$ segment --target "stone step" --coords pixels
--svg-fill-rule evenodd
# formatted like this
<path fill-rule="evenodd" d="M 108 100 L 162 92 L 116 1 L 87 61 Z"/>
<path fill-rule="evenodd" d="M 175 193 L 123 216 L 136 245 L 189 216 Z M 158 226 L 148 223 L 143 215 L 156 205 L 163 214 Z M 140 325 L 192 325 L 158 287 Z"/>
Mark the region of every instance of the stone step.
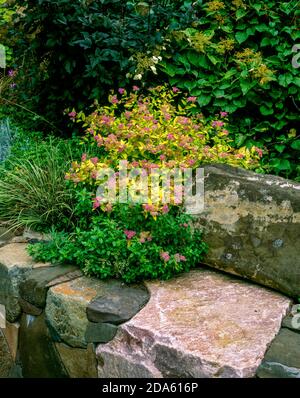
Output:
<path fill-rule="evenodd" d="M 128 322 L 120 326 L 116 337 L 110 343 L 97 346 L 98 365 L 99 378 L 156 377 L 174 377 L 178 378 L 197 377 L 204 378 L 219 377 L 242 378 L 254 377 L 268 347 L 280 329 L 282 320 L 291 306 L 291 301 L 278 293 L 227 275 L 203 268 L 165 282 L 151 282 L 146 284 L 152 296 L 147 305 L 134 317 Z"/>

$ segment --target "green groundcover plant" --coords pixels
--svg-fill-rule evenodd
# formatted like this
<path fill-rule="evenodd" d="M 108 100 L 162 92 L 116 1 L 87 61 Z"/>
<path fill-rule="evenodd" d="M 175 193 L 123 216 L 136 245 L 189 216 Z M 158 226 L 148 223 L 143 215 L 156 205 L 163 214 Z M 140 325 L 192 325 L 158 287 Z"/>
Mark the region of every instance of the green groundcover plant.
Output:
<path fill-rule="evenodd" d="M 87 212 L 92 210 L 90 199 L 84 213 L 84 225 L 78 226 L 70 235 L 63 232 L 53 234 L 53 240 L 48 243 L 32 245 L 29 249 L 29 253 L 36 259 L 42 261 L 50 261 L 56 263 L 70 263 L 77 264 L 86 274 L 96 276 L 102 279 L 114 277 L 119 278 L 128 283 L 147 279 L 167 279 L 181 272 L 185 272 L 199 264 L 207 250 L 207 246 L 203 241 L 199 230 L 193 226 L 191 216 L 181 213 L 179 209 L 160 216 L 156 220 L 152 217 L 144 218 L 142 206 L 117 205 L 112 213 L 100 212 L 96 215 L 92 215 L 87 222 Z M 82 202 L 76 210 L 82 211 Z"/>

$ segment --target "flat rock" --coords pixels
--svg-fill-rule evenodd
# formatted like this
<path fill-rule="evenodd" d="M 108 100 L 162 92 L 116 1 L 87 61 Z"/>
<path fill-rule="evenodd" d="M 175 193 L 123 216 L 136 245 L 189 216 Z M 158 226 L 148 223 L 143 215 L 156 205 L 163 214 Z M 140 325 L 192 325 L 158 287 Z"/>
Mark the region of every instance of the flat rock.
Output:
<path fill-rule="evenodd" d="M 87 307 L 87 315 L 89 320 L 93 322 L 106 322 L 114 324 L 120 324 L 126 322 L 142 309 L 149 299 L 149 293 L 144 285 L 126 285 L 118 281 L 111 280 L 103 283 L 102 295 L 91 301 Z"/>
<path fill-rule="evenodd" d="M 299 304 L 293 306 L 289 314 L 285 317 L 283 321 L 282 326 L 289 329 L 300 333 L 300 306 Z"/>
<path fill-rule="evenodd" d="M 97 378 L 97 364 L 95 352 L 93 344 L 88 344 L 87 349 L 73 348 L 66 345 L 62 343 L 56 343 L 56 348 L 60 356 L 61 360 L 65 367 L 69 377 L 72 378 Z"/>
<path fill-rule="evenodd" d="M 257 373 L 258 377 L 263 378 L 300 378 L 300 334 L 287 329 L 283 328 L 273 341 Z"/>
<path fill-rule="evenodd" d="M 280 294 L 242 280 L 206 269 L 199 269 L 169 281 L 146 283 L 151 295 L 150 301 L 135 317 L 125 324 L 121 325 L 114 340 L 97 348 L 98 372 L 99 378 L 147 377 L 177 377 L 181 378 L 226 377 L 235 378 L 254 377 L 257 369 L 263 359 L 268 346 L 279 331 L 281 323 L 291 304 L 290 300 Z"/>
<path fill-rule="evenodd" d="M 117 332 L 117 327 L 118 326 L 107 323 L 95 323 L 89 322 L 86 330 L 85 339 L 88 343 L 106 343 L 112 340 L 115 336 Z"/>
<path fill-rule="evenodd" d="M 204 230 L 204 238 L 210 249 L 204 261 L 208 265 L 251 280 L 263 285 L 268 286 L 293 297 L 300 297 L 300 248 L 299 241 L 300 219 L 300 184 L 276 176 L 262 175 L 226 165 L 210 165 L 204 167 L 205 179 L 205 187 L 204 210 L 196 216 L 200 225 Z"/>
<path fill-rule="evenodd" d="M 62 341 L 73 347 L 83 348 L 87 348 L 87 342 L 85 339 L 86 330 L 89 322 L 86 315 L 86 309 L 90 301 L 101 294 L 103 287 L 103 282 L 95 278 L 82 277 L 71 281 L 51 287 L 48 292 L 45 313 L 46 313 L 47 321 L 52 331 L 59 336 Z"/>
<path fill-rule="evenodd" d="M 34 306 L 40 308 L 44 308 L 46 304 L 46 298 L 48 289 L 56 284 L 65 282 L 76 278 L 83 275 L 77 267 L 73 266 L 61 265 L 56 265 L 54 266 L 50 266 L 39 268 L 33 269 L 27 276 L 25 280 L 20 283 L 19 290 L 21 298 L 25 300 Z"/>
<path fill-rule="evenodd" d="M 33 242 L 46 241 L 50 241 L 51 239 L 51 234 L 40 233 L 32 230 L 26 229 L 23 233 L 22 237 L 28 242 L 35 241 Z"/>
<path fill-rule="evenodd" d="M 21 306 L 22 312 L 23 312 L 30 315 L 37 316 L 41 315 L 41 314 L 43 311 L 43 309 L 37 307 L 25 300 L 21 297 L 19 297 L 19 305 Z"/>

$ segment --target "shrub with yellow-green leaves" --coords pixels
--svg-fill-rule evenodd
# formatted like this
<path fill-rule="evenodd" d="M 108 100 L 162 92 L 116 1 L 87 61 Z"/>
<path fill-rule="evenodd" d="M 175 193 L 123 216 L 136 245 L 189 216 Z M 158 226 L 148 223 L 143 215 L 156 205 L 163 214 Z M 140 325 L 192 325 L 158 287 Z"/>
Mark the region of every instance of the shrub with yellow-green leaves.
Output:
<path fill-rule="evenodd" d="M 197 266 L 207 251 L 207 245 L 203 242 L 201 232 L 195 224 L 192 216 L 183 211 L 184 203 L 179 200 L 181 195 L 176 189 L 175 182 L 170 191 L 170 202 L 164 202 L 164 185 L 160 187 L 158 200 L 151 202 L 152 197 L 148 197 L 146 202 L 141 203 L 128 200 L 128 203 L 112 202 L 98 195 L 97 187 L 105 181 L 100 173 L 105 169 L 113 169 L 113 174 L 108 176 L 108 189 L 115 189 L 119 173 L 119 162 L 124 160 L 129 170 L 134 171 L 138 168 L 144 173 L 140 175 L 146 178 L 146 185 L 140 187 L 140 191 L 151 184 L 152 170 L 197 168 L 207 162 L 216 161 L 249 168 L 256 167 L 261 153 L 257 148 L 235 150 L 231 147 L 226 122 L 227 112 L 221 112 L 213 121 L 205 121 L 202 115 L 196 111 L 196 97 L 183 97 L 177 87 L 170 89 L 164 86 L 153 88 L 143 96 L 135 85 L 131 93 L 120 87 L 117 93 L 111 93 L 108 106 L 97 107 L 88 117 L 82 112 L 78 113 L 74 110 L 68 113 L 71 119 L 83 124 L 86 132 L 83 141 L 91 155 L 83 154 L 80 162 L 73 162 L 71 169 L 66 175 L 67 183 L 76 188 L 76 203 L 74 215 L 77 219 L 76 226 L 71 234 L 63 233 L 54 234 L 52 243 L 33 245 L 29 250 L 36 260 L 78 264 L 86 274 L 97 276 L 103 279 L 113 277 L 121 278 L 126 282 L 133 282 L 145 279 L 168 278 Z M 127 175 L 125 185 L 126 189 L 131 187 L 133 182 Z M 109 185 L 112 176 L 112 186 Z"/>
<path fill-rule="evenodd" d="M 183 96 L 178 88 L 168 89 L 165 85 L 150 89 L 145 95 L 140 94 L 139 88 L 134 85 L 132 93 L 127 93 L 125 89 L 120 88 L 117 93 L 112 93 L 109 98 L 110 105 L 98 107 L 88 116 L 81 112 L 77 114 L 75 110 L 69 113 L 70 117 L 78 122 L 83 123 L 86 133 L 84 139 L 85 143 L 89 143 L 94 153 L 94 157 L 89 157 L 84 154 L 81 162 L 75 162 L 66 177 L 74 182 L 96 187 L 101 181 L 97 178 L 100 170 L 106 167 L 117 169 L 121 160 L 126 161 L 128 169 L 141 168 L 148 174 L 154 169 L 195 168 L 199 167 L 206 163 L 213 162 L 225 163 L 250 169 L 257 167 L 262 151 L 255 147 L 250 148 L 243 147 L 238 149 L 232 148 L 227 123 L 227 112 L 220 112 L 212 121 L 206 121 L 202 115 L 196 111 L 196 97 L 189 97 Z"/>

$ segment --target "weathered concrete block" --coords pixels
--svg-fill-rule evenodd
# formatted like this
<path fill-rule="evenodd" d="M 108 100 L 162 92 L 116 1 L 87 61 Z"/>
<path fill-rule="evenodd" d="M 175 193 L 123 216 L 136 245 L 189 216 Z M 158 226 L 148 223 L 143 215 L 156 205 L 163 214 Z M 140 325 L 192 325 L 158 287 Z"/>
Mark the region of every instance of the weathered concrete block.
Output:
<path fill-rule="evenodd" d="M 197 216 L 200 225 L 204 227 L 204 238 L 209 246 L 209 251 L 204 262 L 208 265 L 252 280 L 266 286 L 271 287 L 288 295 L 295 297 L 300 296 L 300 184 L 277 177 L 268 175 L 259 175 L 255 173 L 224 165 L 205 166 L 205 210 Z"/>

